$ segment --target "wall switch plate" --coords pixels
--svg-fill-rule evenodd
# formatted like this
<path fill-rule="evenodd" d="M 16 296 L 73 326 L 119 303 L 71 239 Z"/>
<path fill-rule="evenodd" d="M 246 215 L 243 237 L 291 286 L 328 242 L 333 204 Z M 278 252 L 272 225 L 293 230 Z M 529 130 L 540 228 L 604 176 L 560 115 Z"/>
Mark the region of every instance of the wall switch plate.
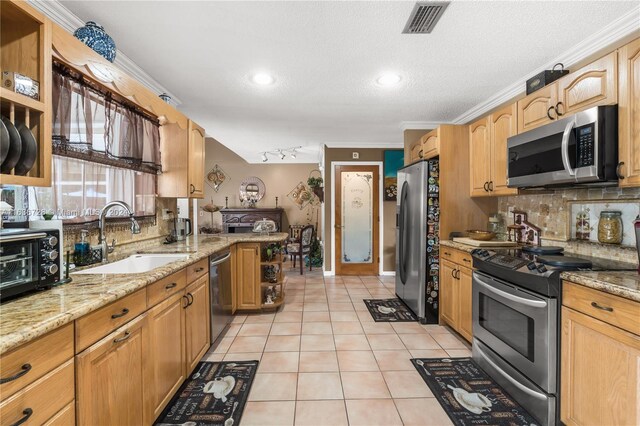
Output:
<path fill-rule="evenodd" d="M 352 152 L 352 159 L 359 159 L 359 152 Z"/>
<path fill-rule="evenodd" d="M 167 220 L 171 219 L 171 212 L 169 209 L 165 208 L 163 208 L 162 211 L 162 220 Z"/>

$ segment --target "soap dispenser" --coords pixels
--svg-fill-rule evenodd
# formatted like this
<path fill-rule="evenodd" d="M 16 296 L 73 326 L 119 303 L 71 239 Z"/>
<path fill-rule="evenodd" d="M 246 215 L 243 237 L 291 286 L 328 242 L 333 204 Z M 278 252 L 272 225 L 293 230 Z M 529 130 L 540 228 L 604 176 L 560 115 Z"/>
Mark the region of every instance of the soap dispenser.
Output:
<path fill-rule="evenodd" d="M 80 242 L 76 242 L 74 248 L 74 260 L 77 265 L 87 265 L 90 261 L 90 244 L 88 240 L 88 235 L 89 231 L 82 229 L 81 232 L 81 237 Z"/>

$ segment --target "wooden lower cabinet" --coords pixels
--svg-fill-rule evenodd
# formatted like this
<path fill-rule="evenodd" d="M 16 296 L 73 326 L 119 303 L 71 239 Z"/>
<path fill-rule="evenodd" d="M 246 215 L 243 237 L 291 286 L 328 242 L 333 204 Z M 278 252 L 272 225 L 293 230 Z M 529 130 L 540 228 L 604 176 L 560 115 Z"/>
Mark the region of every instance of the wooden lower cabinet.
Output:
<path fill-rule="evenodd" d="M 188 285 L 185 291 L 189 302 L 185 309 L 185 333 L 186 355 L 186 375 L 190 374 L 203 356 L 208 350 L 210 346 L 210 311 L 209 288 L 209 275 L 207 274 Z"/>
<path fill-rule="evenodd" d="M 260 269 L 260 243 L 238 243 L 236 250 L 236 267 L 235 271 L 236 277 L 235 281 L 236 285 L 237 305 L 237 310 L 253 310 L 261 308 Z"/>
<path fill-rule="evenodd" d="M 567 425 L 640 425 L 640 336 L 636 335 L 597 319 L 563 306 L 562 310 L 561 373 L 561 421 Z"/>
<path fill-rule="evenodd" d="M 43 426 L 73 426 L 76 424 L 75 417 L 75 401 L 72 401 L 55 415 L 48 421 Z"/>
<path fill-rule="evenodd" d="M 147 415 L 153 419 L 157 418 L 186 378 L 185 315 L 186 297 L 183 292 L 178 292 L 148 311 L 149 335 L 149 348 L 148 361 L 151 365 L 148 389 L 149 393 L 145 399 Z"/>
<path fill-rule="evenodd" d="M 145 399 L 149 393 L 147 376 L 149 376 L 146 370 L 151 364 L 147 358 L 149 353 L 148 316 L 145 312 L 76 356 L 77 424 L 82 425 L 147 425 L 154 421 L 143 408 Z"/>
<path fill-rule="evenodd" d="M 470 342 L 472 339 L 472 269 L 443 259 L 440 266 L 440 316 L 442 320 Z"/>

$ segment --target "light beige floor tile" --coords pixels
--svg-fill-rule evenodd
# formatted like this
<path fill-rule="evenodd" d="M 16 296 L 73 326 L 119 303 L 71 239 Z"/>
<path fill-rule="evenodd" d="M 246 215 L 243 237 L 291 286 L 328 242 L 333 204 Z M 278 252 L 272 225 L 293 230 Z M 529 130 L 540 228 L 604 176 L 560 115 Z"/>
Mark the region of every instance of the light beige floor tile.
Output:
<path fill-rule="evenodd" d="M 448 358 L 449 356 L 445 350 L 441 349 L 437 349 L 435 350 L 409 350 L 413 358 Z"/>
<path fill-rule="evenodd" d="M 345 399 L 363 399 L 386 398 L 390 398 L 390 394 L 381 372 L 340 372 Z"/>
<path fill-rule="evenodd" d="M 468 349 L 469 345 L 467 343 L 463 343 L 461 339 L 451 334 L 433 334 L 432 336 L 441 347 L 446 350 L 451 349 Z"/>
<path fill-rule="evenodd" d="M 262 373 L 258 372 L 255 377 L 248 399 L 250 401 L 276 401 L 295 400 L 296 396 L 297 373 Z"/>
<path fill-rule="evenodd" d="M 354 311 L 354 308 L 352 303 L 337 302 L 331 303 L 330 301 L 329 306 L 330 311 L 337 311 L 335 312 L 342 311 Z"/>
<path fill-rule="evenodd" d="M 447 414 L 435 398 L 419 398 L 417 399 L 398 399 L 394 400 L 397 409 L 405 426 L 448 426 L 452 424 Z"/>
<path fill-rule="evenodd" d="M 303 322 L 328 322 L 330 321 L 330 317 L 329 312 L 313 311 L 309 312 L 304 312 L 303 317 Z"/>
<path fill-rule="evenodd" d="M 429 333 L 432 334 L 450 334 L 450 331 L 444 326 L 437 325 L 433 324 L 425 324 L 421 326 Z"/>
<path fill-rule="evenodd" d="M 246 405 L 242 417 L 242 426 L 290 426 L 294 425 L 295 406 L 295 401 L 256 402 L 250 400 Z"/>
<path fill-rule="evenodd" d="M 224 357 L 224 361 L 252 361 L 256 360 L 260 361 L 262 356 L 262 352 L 257 352 L 255 353 L 227 353 Z"/>
<path fill-rule="evenodd" d="M 302 335 L 310 335 L 314 334 L 321 335 L 329 335 L 333 334 L 332 326 L 332 322 L 306 322 L 302 324 Z"/>
<path fill-rule="evenodd" d="M 467 349 L 448 349 L 446 351 L 450 357 L 455 358 L 460 358 L 471 357 L 472 355 L 471 350 Z"/>
<path fill-rule="evenodd" d="M 368 323 L 374 322 L 374 320 L 371 315 L 369 311 L 367 310 L 359 311 L 361 310 L 356 310 L 356 314 L 357 314 L 359 320 L 364 324 L 366 322 L 370 322 Z"/>
<path fill-rule="evenodd" d="M 273 323 L 270 333 L 270 335 L 299 335 L 301 332 L 301 323 Z"/>
<path fill-rule="evenodd" d="M 383 373 L 387 386 L 393 398 L 411 398 L 434 397 L 429 388 L 416 369 L 412 371 L 387 371 Z"/>
<path fill-rule="evenodd" d="M 305 303 L 304 306 L 303 311 L 306 312 L 328 312 L 329 308 L 327 303 Z"/>
<path fill-rule="evenodd" d="M 302 372 L 338 372 L 339 370 L 337 358 L 335 351 L 320 351 L 316 352 L 300 352 L 299 371 Z"/>
<path fill-rule="evenodd" d="M 302 322 L 302 312 L 281 312 L 276 314 L 274 321 L 274 323 L 289 323 Z"/>
<path fill-rule="evenodd" d="M 368 335 L 367 337 L 370 345 L 373 350 L 388 350 L 405 349 L 405 346 L 397 335 L 387 334 L 380 335 Z"/>
<path fill-rule="evenodd" d="M 335 351 L 335 346 L 334 341 L 332 335 L 301 335 L 301 344 L 300 351 Z"/>
<path fill-rule="evenodd" d="M 342 400 L 327 400 L 323 401 L 296 401 L 295 426 L 348 426 L 345 402 Z"/>
<path fill-rule="evenodd" d="M 247 316 L 245 322 L 246 324 L 265 323 L 269 323 L 273 322 L 275 315 L 276 314 L 270 313 L 268 314 L 255 314 Z"/>
<path fill-rule="evenodd" d="M 267 336 L 250 336 L 252 337 L 237 336 L 227 352 L 231 353 L 252 352 L 262 352 L 264 348 L 267 338 Z"/>
<path fill-rule="evenodd" d="M 364 334 L 363 328 L 359 322 L 332 322 L 332 327 L 334 335 L 345 335 Z"/>
<path fill-rule="evenodd" d="M 241 315 L 237 314 L 233 316 L 232 324 L 243 324 L 245 321 L 247 317 L 247 315 Z"/>
<path fill-rule="evenodd" d="M 343 399 L 343 394 L 340 377 L 340 373 L 299 373 L 297 388 L 297 400 L 320 400 Z"/>
<path fill-rule="evenodd" d="M 379 351 L 374 351 L 374 355 L 381 371 L 412 371 L 416 369 L 410 361 L 412 357 L 408 350 L 381 350 Z"/>
<path fill-rule="evenodd" d="M 391 399 L 385 400 L 376 399 L 372 400 L 363 399 L 363 400 L 346 400 L 347 412 L 350 426 L 401 426 L 402 422 L 393 402 Z"/>
<path fill-rule="evenodd" d="M 368 341 L 365 335 L 335 335 L 334 338 L 337 351 L 348 351 L 369 350 L 371 349 L 369 345 Z"/>
<path fill-rule="evenodd" d="M 331 321 L 334 322 L 354 321 L 358 321 L 358 317 L 355 312 L 337 312 L 333 311 L 335 312 L 330 312 Z"/>
<path fill-rule="evenodd" d="M 326 304 L 327 300 L 326 296 L 309 296 L 305 295 L 303 300 L 305 304 Z"/>
<path fill-rule="evenodd" d="M 207 353 L 202 359 L 202 361 L 215 362 L 223 361 L 225 355 L 220 353 Z"/>
<path fill-rule="evenodd" d="M 264 351 L 267 352 L 295 351 L 299 351 L 300 347 L 300 335 L 276 336 L 272 335 L 268 337 L 268 339 Z"/>
<path fill-rule="evenodd" d="M 231 323 L 224 331 L 224 334 L 221 335 L 224 337 L 233 337 L 237 336 L 238 333 L 242 326 L 242 324 L 235 324 Z"/>
<path fill-rule="evenodd" d="M 273 373 L 296 372 L 298 371 L 299 352 L 269 352 L 263 354 L 259 367 L 258 372 L 263 373 Z"/>
<path fill-rule="evenodd" d="M 418 350 L 419 349 L 441 349 L 440 345 L 436 342 L 432 336 L 426 333 L 424 334 L 400 334 L 398 335 L 407 348 L 411 350 L 412 349 Z"/>
<path fill-rule="evenodd" d="M 355 311 L 367 311 L 368 313 L 368 309 L 366 305 L 363 301 L 358 301 L 360 302 L 353 303 Z"/>
<path fill-rule="evenodd" d="M 399 334 L 423 334 L 427 333 L 425 329 L 419 323 L 415 322 L 401 322 L 397 323 L 393 323 L 391 324 L 394 330 Z"/>
<path fill-rule="evenodd" d="M 224 337 L 215 341 L 213 347 L 214 348 L 213 352 L 215 353 L 222 354 L 226 353 L 233 342 L 235 338 L 233 337 Z"/>
<path fill-rule="evenodd" d="M 340 371 L 379 371 L 377 362 L 371 351 L 342 351 L 338 350 L 337 353 L 338 362 Z"/>
<path fill-rule="evenodd" d="M 264 336 L 268 335 L 271 327 L 271 323 L 245 323 L 238 332 L 238 336 Z"/>
<path fill-rule="evenodd" d="M 394 329 L 390 323 L 384 322 L 364 322 L 362 324 L 365 334 L 369 335 L 372 334 L 396 334 Z"/>

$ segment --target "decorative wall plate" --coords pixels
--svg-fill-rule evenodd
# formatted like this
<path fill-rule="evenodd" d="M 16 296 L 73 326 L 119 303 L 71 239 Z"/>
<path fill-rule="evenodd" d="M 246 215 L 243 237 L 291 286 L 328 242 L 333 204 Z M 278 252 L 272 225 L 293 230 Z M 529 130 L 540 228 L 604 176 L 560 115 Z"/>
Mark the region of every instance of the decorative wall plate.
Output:
<path fill-rule="evenodd" d="M 262 180 L 257 177 L 253 176 L 247 178 L 242 181 L 240 187 L 239 192 L 239 196 L 241 201 L 252 201 L 256 202 L 260 201 L 263 197 L 265 193 L 265 186 Z"/>
<path fill-rule="evenodd" d="M 314 195 L 301 180 L 287 196 L 298 206 L 300 210 L 304 209 L 314 198 Z"/>
<path fill-rule="evenodd" d="M 217 192 L 222 184 L 224 183 L 227 178 L 226 172 L 223 171 L 217 163 L 207 175 L 207 181 L 213 188 Z"/>

